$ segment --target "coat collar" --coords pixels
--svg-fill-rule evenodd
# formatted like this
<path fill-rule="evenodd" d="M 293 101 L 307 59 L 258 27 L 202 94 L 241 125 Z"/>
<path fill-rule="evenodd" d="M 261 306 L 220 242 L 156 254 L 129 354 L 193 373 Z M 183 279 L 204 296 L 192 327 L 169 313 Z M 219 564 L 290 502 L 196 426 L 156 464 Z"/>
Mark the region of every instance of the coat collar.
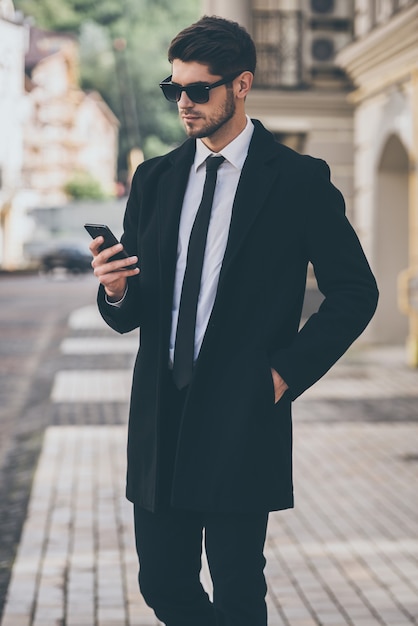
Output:
<path fill-rule="evenodd" d="M 254 132 L 250 144 L 248 155 L 243 168 L 234 203 L 234 209 L 242 203 L 249 204 L 249 198 L 246 199 L 246 192 L 251 191 L 251 198 L 259 198 L 252 205 L 255 210 L 262 205 L 259 197 L 265 197 L 265 182 L 275 178 L 277 174 L 277 168 L 271 167 L 271 162 L 279 156 L 281 147 L 274 139 L 273 135 L 257 120 L 252 120 L 254 127 Z M 173 213 L 173 207 L 181 208 L 190 170 L 194 160 L 196 148 L 195 140 L 189 139 L 166 156 L 166 166 L 159 184 L 160 192 L 159 196 L 160 202 L 160 207 L 163 217 Z M 262 180 L 257 177 L 261 172 Z"/>
<path fill-rule="evenodd" d="M 190 139 L 161 159 L 158 166 L 163 169 L 155 184 L 158 186 L 157 213 L 158 230 L 157 234 L 158 256 L 160 260 L 160 277 L 163 287 L 162 292 L 165 298 L 163 309 L 167 314 L 167 324 L 171 323 L 171 310 L 176 266 L 179 224 L 184 195 L 195 153 L 195 141 Z M 169 326 L 166 331 L 169 332 Z"/>
<path fill-rule="evenodd" d="M 230 266 L 246 237 L 259 212 L 263 207 L 272 186 L 280 172 L 277 161 L 280 157 L 282 148 L 274 139 L 273 135 L 257 120 L 252 120 L 255 128 L 250 145 L 248 155 L 243 167 L 233 206 L 229 236 L 220 278 L 220 287 L 228 272 Z M 166 167 L 159 181 L 159 193 L 158 197 L 160 232 L 160 254 L 164 266 L 175 268 L 177 245 L 177 238 L 181 209 L 190 171 L 195 155 L 195 141 L 189 138 L 181 146 L 170 153 L 164 158 Z M 170 274 L 170 280 L 174 278 L 174 273 Z"/>

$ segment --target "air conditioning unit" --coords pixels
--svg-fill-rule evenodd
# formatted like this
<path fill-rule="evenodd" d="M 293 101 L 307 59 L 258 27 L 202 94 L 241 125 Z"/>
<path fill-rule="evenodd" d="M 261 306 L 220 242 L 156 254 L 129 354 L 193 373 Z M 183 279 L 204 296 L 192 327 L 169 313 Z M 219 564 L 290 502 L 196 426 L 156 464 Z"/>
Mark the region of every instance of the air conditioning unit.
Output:
<path fill-rule="evenodd" d="M 352 40 L 352 36 L 350 32 L 335 32 L 328 30 L 306 30 L 304 40 L 304 64 L 306 68 L 325 68 L 334 66 L 336 54 Z"/>
<path fill-rule="evenodd" d="M 334 80 L 343 78 L 342 71 L 335 64 L 336 55 L 341 49 L 351 42 L 353 29 L 354 0 L 303 0 L 304 17 L 303 53 L 305 76 L 308 83 L 316 79 Z"/>
<path fill-rule="evenodd" d="M 310 18 L 316 20 L 338 19 L 343 20 L 352 20 L 354 13 L 354 0 L 303 0 L 303 8 L 306 15 Z"/>

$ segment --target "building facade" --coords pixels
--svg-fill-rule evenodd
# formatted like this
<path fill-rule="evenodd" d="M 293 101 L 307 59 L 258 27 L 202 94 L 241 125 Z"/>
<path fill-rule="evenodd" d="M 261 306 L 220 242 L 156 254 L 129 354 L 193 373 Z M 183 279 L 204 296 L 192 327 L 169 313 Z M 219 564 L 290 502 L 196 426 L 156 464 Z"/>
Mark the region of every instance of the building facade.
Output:
<path fill-rule="evenodd" d="M 25 62 L 28 113 L 25 124 L 24 163 L 24 185 L 37 193 L 39 206 L 63 205 L 68 199 L 65 190 L 66 183 L 78 172 L 86 174 L 99 183 L 105 194 L 112 195 L 115 191 L 118 145 L 118 120 L 97 92 L 87 93 L 78 88 L 78 44 L 74 36 L 45 31 L 31 27 L 30 32 L 30 43 Z"/>
<path fill-rule="evenodd" d="M 350 75 L 355 87 L 349 98 L 355 107 L 354 118 L 355 207 L 356 221 L 360 226 L 366 249 L 378 281 L 381 294 L 379 306 L 370 330 L 372 341 L 389 344 L 406 344 L 409 364 L 418 367 L 418 4 L 417 0 L 356 0 L 355 38 L 352 43 L 339 53 L 337 61 Z"/>
<path fill-rule="evenodd" d="M 22 221 L 21 216 L 24 210 L 21 193 L 21 180 L 23 161 L 23 129 L 25 33 L 21 17 L 15 13 L 11 0 L 0 0 L 0 265 L 13 266 L 17 263 L 22 254 L 19 234 L 22 228 Z"/>

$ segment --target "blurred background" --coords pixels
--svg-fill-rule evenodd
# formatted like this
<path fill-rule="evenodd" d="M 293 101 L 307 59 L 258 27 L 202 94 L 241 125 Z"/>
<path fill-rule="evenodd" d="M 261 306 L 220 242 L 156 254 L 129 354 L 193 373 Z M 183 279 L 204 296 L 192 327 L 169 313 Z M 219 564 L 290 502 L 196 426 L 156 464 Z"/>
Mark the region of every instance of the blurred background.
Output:
<path fill-rule="evenodd" d="M 119 232 L 130 180 L 135 167 L 144 159 L 166 152 L 185 138 L 174 107 L 164 101 L 156 85 L 170 72 L 165 52 L 173 34 L 206 12 L 237 20 L 251 32 L 259 51 L 255 88 L 248 101 L 248 114 L 261 120 L 283 142 L 301 152 L 324 158 L 331 166 L 333 181 L 345 196 L 348 214 L 358 233 L 379 282 L 381 297 L 379 310 L 363 338 L 372 343 L 406 344 L 408 363 L 418 365 L 418 201 L 417 184 L 418 122 L 418 8 L 416 0 L 179 0 L 102 0 L 0 0 L 0 268 L 9 271 L 39 265 L 42 255 L 58 245 L 79 250 L 87 241 L 79 226 L 86 220 L 105 222 Z"/>
<path fill-rule="evenodd" d="M 328 425 L 351 429 L 365 448 L 347 461 L 351 474 L 342 474 L 346 491 L 328 499 L 335 505 L 339 498 L 348 512 L 364 463 L 364 483 L 373 485 L 368 514 L 353 506 L 360 528 L 371 528 L 378 538 L 382 514 L 392 521 L 400 540 L 408 539 L 415 570 L 405 569 L 408 589 L 413 586 L 416 600 L 416 497 L 411 496 L 416 480 L 417 461 L 418 285 L 418 0 L 79 0 L 0 0 L 0 618 L 25 517 L 33 478 L 46 432 L 50 426 L 121 426 L 124 436 L 137 337 L 117 337 L 100 319 L 95 306 L 97 282 L 92 275 L 85 222 L 107 223 L 119 237 L 130 183 L 138 163 L 174 148 L 186 138 L 174 106 L 163 98 L 157 84 L 171 72 L 165 53 L 173 36 L 205 13 L 239 21 L 253 35 L 259 55 L 254 88 L 246 104 L 249 115 L 262 121 L 278 140 L 294 149 L 328 161 L 334 183 L 345 196 L 348 216 L 359 236 L 380 287 L 381 297 L 375 318 L 345 358 L 297 403 L 295 424 L 307 429 L 298 440 L 312 445 L 309 429 L 326 422 L 325 448 L 332 450 Z M 323 450 L 304 476 L 339 475 L 338 462 L 351 452 L 350 444 L 336 433 L 338 457 L 329 459 Z M 311 267 L 303 317 L 315 310 L 321 299 Z M 65 596 L 69 565 L 64 554 L 60 585 Z M 399 625 L 406 622 L 394 617 L 362 622 Z M 385 557 L 388 562 L 403 551 L 395 542 Z M 402 528 L 395 512 L 410 507 Z M 383 465 L 374 466 L 373 455 L 386 454 Z M 117 493 L 123 489 L 124 450 Z M 385 489 L 392 480 L 395 487 L 390 497 Z M 337 512 L 336 527 L 347 527 Z M 65 539 L 73 532 L 67 528 L 58 534 Z M 109 516 L 97 516 L 97 529 Z M 116 569 L 110 583 L 115 586 L 118 577 Z"/>

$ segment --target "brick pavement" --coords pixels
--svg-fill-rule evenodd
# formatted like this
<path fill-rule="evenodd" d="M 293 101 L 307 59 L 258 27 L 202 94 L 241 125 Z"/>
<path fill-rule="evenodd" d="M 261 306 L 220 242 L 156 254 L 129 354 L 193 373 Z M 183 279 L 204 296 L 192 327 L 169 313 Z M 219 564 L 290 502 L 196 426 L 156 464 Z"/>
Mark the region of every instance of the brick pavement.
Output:
<path fill-rule="evenodd" d="M 354 349 L 319 383 L 294 404 L 296 509 L 271 514 L 266 550 L 270 626 L 357 626 L 418 624 L 418 503 L 416 486 L 418 475 L 418 374 L 404 366 L 402 351 L 395 349 L 361 351 Z M 132 532 L 131 505 L 124 500 L 126 414 L 134 346 L 129 338 L 120 338 L 102 326 L 93 306 L 74 313 L 70 320 L 71 336 L 61 345 L 64 367 L 57 373 L 51 394 L 56 426 L 48 427 L 34 481 L 26 522 L 13 570 L 2 626 L 154 626 L 158 623 L 143 602 L 136 584 L 137 568 Z M 102 375 L 117 371 L 122 387 L 115 389 L 104 384 Z M 98 418 L 100 391 L 106 391 L 109 402 Z M 206 564 L 201 575 L 209 590 L 210 580 Z"/>

